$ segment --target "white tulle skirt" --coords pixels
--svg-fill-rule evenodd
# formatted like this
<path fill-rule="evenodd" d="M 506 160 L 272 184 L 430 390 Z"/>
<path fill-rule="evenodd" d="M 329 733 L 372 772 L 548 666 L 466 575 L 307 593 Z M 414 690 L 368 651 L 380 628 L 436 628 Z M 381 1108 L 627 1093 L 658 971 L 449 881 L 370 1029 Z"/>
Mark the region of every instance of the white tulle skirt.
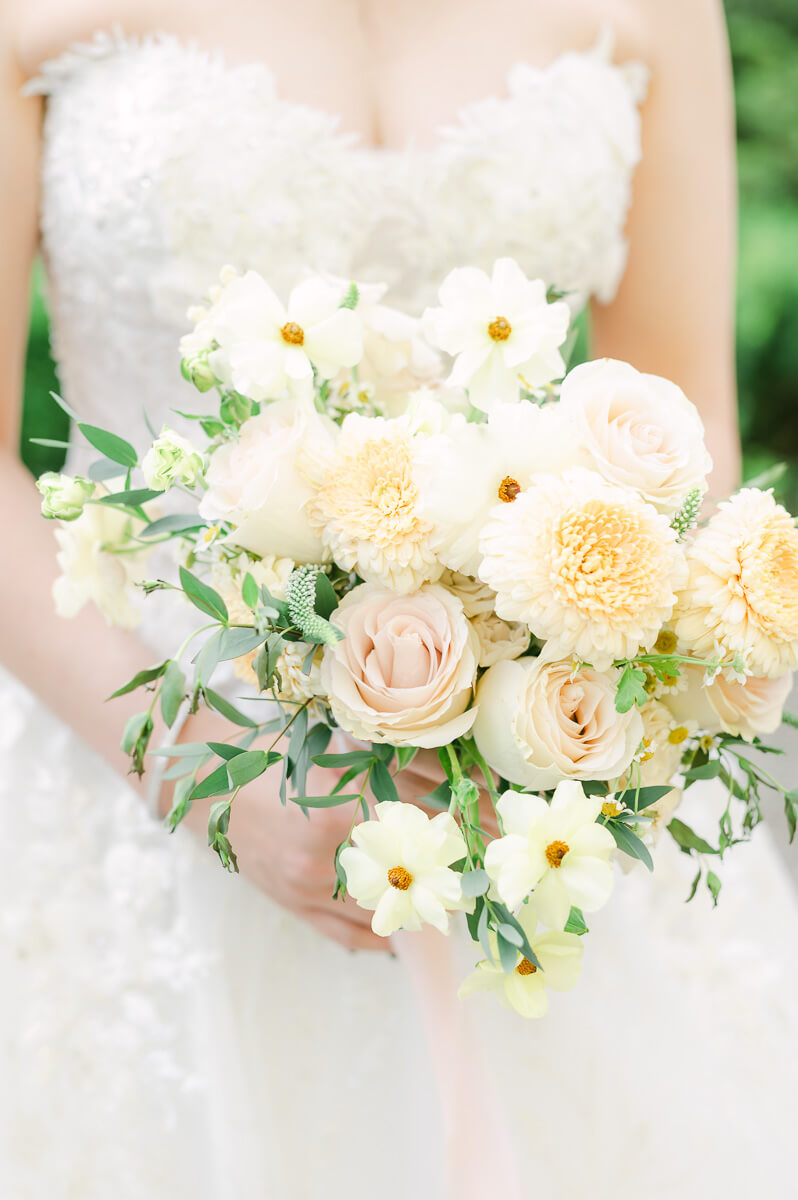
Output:
<path fill-rule="evenodd" d="M 527 1024 L 483 995 L 460 1005 L 451 993 L 476 956 L 464 936 L 426 940 L 427 960 L 343 952 L 235 876 L 231 877 L 191 834 L 168 836 L 144 814 L 135 793 L 16 682 L 0 673 L 0 820 L 0 1197 L 4 1200 L 277 1200 L 445 1200 L 497 1195 L 552 1200 L 703 1200 L 793 1196 L 798 1043 L 796 1028 L 798 902 L 766 829 L 723 864 L 724 889 L 716 912 L 705 895 L 685 905 L 692 865 L 664 840 L 653 879 L 641 868 L 618 878 L 612 901 L 590 921 L 583 982 L 572 994 L 554 995 L 547 1019 Z M 717 801 L 710 788 L 688 792 L 687 819 L 700 825 Z"/>

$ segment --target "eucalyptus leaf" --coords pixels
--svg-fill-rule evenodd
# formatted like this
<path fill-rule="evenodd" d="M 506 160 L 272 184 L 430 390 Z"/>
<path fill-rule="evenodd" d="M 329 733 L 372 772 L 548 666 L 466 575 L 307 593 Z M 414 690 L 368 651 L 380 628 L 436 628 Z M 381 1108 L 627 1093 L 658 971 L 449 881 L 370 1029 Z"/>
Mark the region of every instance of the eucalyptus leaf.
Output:
<path fill-rule="evenodd" d="M 503 970 L 506 974 L 510 974 L 514 971 L 517 964 L 519 951 L 515 943 L 503 936 L 500 930 L 512 928 L 502 924 L 497 932 L 497 940 L 500 962 Z"/>
<path fill-rule="evenodd" d="M 120 465 L 106 458 L 102 458 L 94 462 L 89 466 L 87 474 L 89 478 L 96 482 L 103 482 L 120 476 Z"/>
<path fill-rule="evenodd" d="M 208 687 L 203 687 L 203 693 L 207 702 L 210 706 L 233 723 L 242 727 L 257 728 L 257 722 L 242 713 L 223 697 Z"/>
<path fill-rule="evenodd" d="M 359 799 L 359 793 L 342 794 L 338 793 L 325 796 L 306 796 L 306 795 L 291 797 L 292 801 L 301 807 L 316 808 L 329 808 L 338 806 Z"/>
<path fill-rule="evenodd" d="M 490 885 L 490 880 L 485 869 L 478 868 L 465 873 L 461 877 L 461 885 L 463 894 L 468 897 L 476 897 L 484 895 L 487 891 Z"/>
<path fill-rule="evenodd" d="M 181 704 L 186 694 L 186 679 L 178 662 L 171 660 L 166 668 L 161 686 L 160 699 L 161 712 L 167 727 L 171 728 L 175 721 Z"/>
<path fill-rule="evenodd" d="M 110 695 L 108 699 L 113 699 L 129 693 L 144 685 L 153 681 L 161 677 L 166 670 L 170 660 L 165 660 L 155 666 L 141 670 L 135 675 L 125 684 Z"/>
<path fill-rule="evenodd" d="M 258 588 L 255 580 L 251 573 L 247 572 L 242 585 L 242 598 L 247 607 L 254 610 L 258 605 L 259 599 Z"/>
<path fill-rule="evenodd" d="M 223 599 L 215 590 L 199 579 L 184 567 L 181 566 L 179 572 L 181 585 L 189 600 L 201 611 L 227 624 L 229 618 L 227 609 Z"/>
<path fill-rule="evenodd" d="M 249 627 L 240 627 L 236 626 L 227 628 L 221 631 L 218 657 L 219 661 L 224 661 L 236 659 L 254 650 L 264 642 L 267 635 Z"/>
<path fill-rule="evenodd" d="M 370 787 L 378 802 L 399 801 L 399 795 L 394 781 L 388 769 L 382 761 L 378 760 L 374 762 L 370 777 Z"/>
<path fill-rule="evenodd" d="M 259 777 L 270 766 L 281 759 L 281 754 L 259 750 L 247 750 L 231 759 L 227 765 L 227 770 L 230 780 L 234 787 L 241 787 Z"/>
<path fill-rule="evenodd" d="M 127 489 L 97 498 L 95 503 L 106 505 L 124 505 L 136 507 L 163 496 L 165 492 L 158 490 L 145 488 L 141 489 Z"/>
<path fill-rule="evenodd" d="M 607 827 L 621 850 L 628 855 L 641 861 L 651 872 L 654 868 L 653 860 L 648 849 L 639 837 L 621 821 L 612 820 L 607 822 Z"/>
<path fill-rule="evenodd" d="M 315 755 L 312 760 L 316 765 L 335 768 L 351 768 L 358 767 L 362 770 L 367 769 L 374 760 L 371 751 L 354 750 L 346 753 L 327 753 Z"/>
<path fill-rule="evenodd" d="M 144 539 L 156 538 L 165 533 L 178 533 L 202 528 L 205 522 L 195 514 L 180 514 L 174 513 L 157 519 L 146 526 L 140 531 L 139 536 Z"/>
<path fill-rule="evenodd" d="M 668 831 L 683 851 L 688 853 L 693 850 L 700 853 L 717 854 L 717 850 L 679 819 L 673 818 L 667 827 Z"/>
<path fill-rule="evenodd" d="M 189 775 L 178 781 L 173 791 L 171 808 L 166 818 L 166 822 L 170 832 L 174 831 L 189 812 L 192 804 L 191 793 L 193 786 L 193 780 Z"/>
<path fill-rule="evenodd" d="M 226 794 L 232 790 L 228 775 L 227 764 L 223 763 L 208 775 L 194 787 L 190 795 L 191 800 L 201 799 Z"/>
<path fill-rule="evenodd" d="M 138 456 L 134 447 L 124 439 L 99 427 L 84 423 L 78 423 L 79 430 L 90 444 L 107 458 L 127 468 L 135 467 L 138 462 Z"/>

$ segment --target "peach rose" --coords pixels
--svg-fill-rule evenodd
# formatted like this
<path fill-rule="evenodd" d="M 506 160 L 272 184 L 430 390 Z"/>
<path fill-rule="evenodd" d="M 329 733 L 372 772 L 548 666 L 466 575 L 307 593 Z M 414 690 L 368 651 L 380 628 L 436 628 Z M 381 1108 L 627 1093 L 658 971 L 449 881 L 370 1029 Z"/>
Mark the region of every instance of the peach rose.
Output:
<path fill-rule="evenodd" d="M 551 788 L 563 779 L 604 780 L 619 777 L 629 765 L 641 741 L 643 730 L 640 714 L 635 708 L 622 715 L 615 708 L 617 672 L 601 673 L 588 666 L 574 670 L 571 660 L 548 660 L 544 657 L 500 662 L 488 669 L 477 687 L 477 716 L 473 731 L 478 748 L 490 766 L 511 783 L 540 790 Z"/>
<path fill-rule="evenodd" d="M 574 438 L 585 465 L 599 472 L 607 481 L 634 489 L 661 511 L 671 512 L 680 506 L 694 486 L 704 490 L 712 462 L 704 443 L 704 429 L 697 410 L 676 384 L 657 376 L 639 372 L 629 364 L 603 358 L 577 367 L 563 381 L 559 410 L 566 426 L 574 431 Z"/>
<path fill-rule="evenodd" d="M 704 670 L 699 667 L 690 667 L 686 672 L 688 683 L 686 690 L 665 698 L 664 702 L 677 720 L 693 719 L 702 728 L 711 733 L 724 732 L 752 741 L 758 735 L 774 733 L 781 723 L 783 708 L 792 689 L 793 677 L 791 672 L 775 678 L 750 676 L 743 681 L 729 679 L 719 673 L 709 685 L 704 685 Z"/>
<path fill-rule="evenodd" d="M 414 593 L 402 596 L 373 583 L 364 583 L 345 596 L 332 619 L 346 635 L 342 641 L 325 648 L 321 679 L 338 725 L 358 739 L 426 747 L 439 747 L 466 733 L 475 721 L 476 709 L 469 709 L 477 666 L 477 642 L 459 600 L 443 587 L 430 583 Z"/>

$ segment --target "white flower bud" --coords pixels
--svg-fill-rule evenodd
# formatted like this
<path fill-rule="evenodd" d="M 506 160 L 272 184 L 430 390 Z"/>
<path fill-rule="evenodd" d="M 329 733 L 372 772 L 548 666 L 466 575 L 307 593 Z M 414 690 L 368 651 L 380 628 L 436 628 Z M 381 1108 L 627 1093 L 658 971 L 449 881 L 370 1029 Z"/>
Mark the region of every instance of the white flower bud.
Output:
<path fill-rule="evenodd" d="M 49 519 L 59 519 L 65 521 L 75 520 L 81 515 L 85 503 L 92 495 L 95 489 L 94 481 L 79 476 L 73 477 L 55 472 L 45 472 L 37 481 L 36 485 L 42 496 L 41 512 L 43 516 Z"/>
<path fill-rule="evenodd" d="M 201 456 L 189 441 L 165 426 L 144 457 L 142 464 L 142 470 L 148 487 L 165 491 L 178 482 L 191 487 L 195 486 L 201 477 L 203 470 L 203 461 Z"/>

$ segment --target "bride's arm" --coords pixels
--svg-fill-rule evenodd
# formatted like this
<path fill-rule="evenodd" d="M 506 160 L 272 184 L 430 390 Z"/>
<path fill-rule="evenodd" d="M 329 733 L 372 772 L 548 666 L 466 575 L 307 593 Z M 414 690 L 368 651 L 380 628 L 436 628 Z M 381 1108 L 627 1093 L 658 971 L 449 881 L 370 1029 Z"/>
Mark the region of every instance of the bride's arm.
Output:
<path fill-rule="evenodd" d="M 50 589 L 56 574 L 54 527 L 39 516 L 40 498 L 17 453 L 27 323 L 30 268 L 37 242 L 37 194 L 40 112 L 36 103 L 19 95 L 24 79 L 5 36 L 0 18 L 0 140 L 0 193 L 4 201 L 0 234 L 0 364 L 0 507 L 3 535 L 0 547 L 0 661 L 119 771 L 127 767 L 118 743 L 125 719 L 141 707 L 135 696 L 122 697 L 109 704 L 103 702 L 115 688 L 153 660 L 152 652 L 133 635 L 109 628 L 91 605 L 68 623 L 56 617 Z M 241 791 L 234 806 L 231 831 L 243 872 L 285 907 L 290 908 L 324 932 L 350 947 L 387 948 L 366 926 L 371 914 L 332 900 L 334 848 L 348 830 L 351 813 L 333 809 L 307 820 L 294 804 L 282 809 L 273 783 L 260 780 Z M 185 740 L 219 739 L 227 734 L 213 714 L 201 713 L 187 722 L 182 735 Z M 200 836 L 207 816 L 199 802 L 188 818 Z M 329 786 L 328 780 L 316 780 L 316 791 Z"/>
<path fill-rule="evenodd" d="M 710 484 L 713 496 L 725 495 L 738 483 L 739 455 L 736 409 L 733 314 L 736 240 L 736 186 L 733 95 L 725 21 L 720 0 L 643 0 L 636 8 L 642 24 L 637 52 L 651 68 L 649 94 L 643 109 L 643 157 L 635 175 L 633 203 L 628 228 L 630 247 L 628 265 L 618 296 L 610 306 L 593 307 L 594 355 L 626 359 L 639 369 L 673 378 L 700 409 L 715 465 Z"/>

